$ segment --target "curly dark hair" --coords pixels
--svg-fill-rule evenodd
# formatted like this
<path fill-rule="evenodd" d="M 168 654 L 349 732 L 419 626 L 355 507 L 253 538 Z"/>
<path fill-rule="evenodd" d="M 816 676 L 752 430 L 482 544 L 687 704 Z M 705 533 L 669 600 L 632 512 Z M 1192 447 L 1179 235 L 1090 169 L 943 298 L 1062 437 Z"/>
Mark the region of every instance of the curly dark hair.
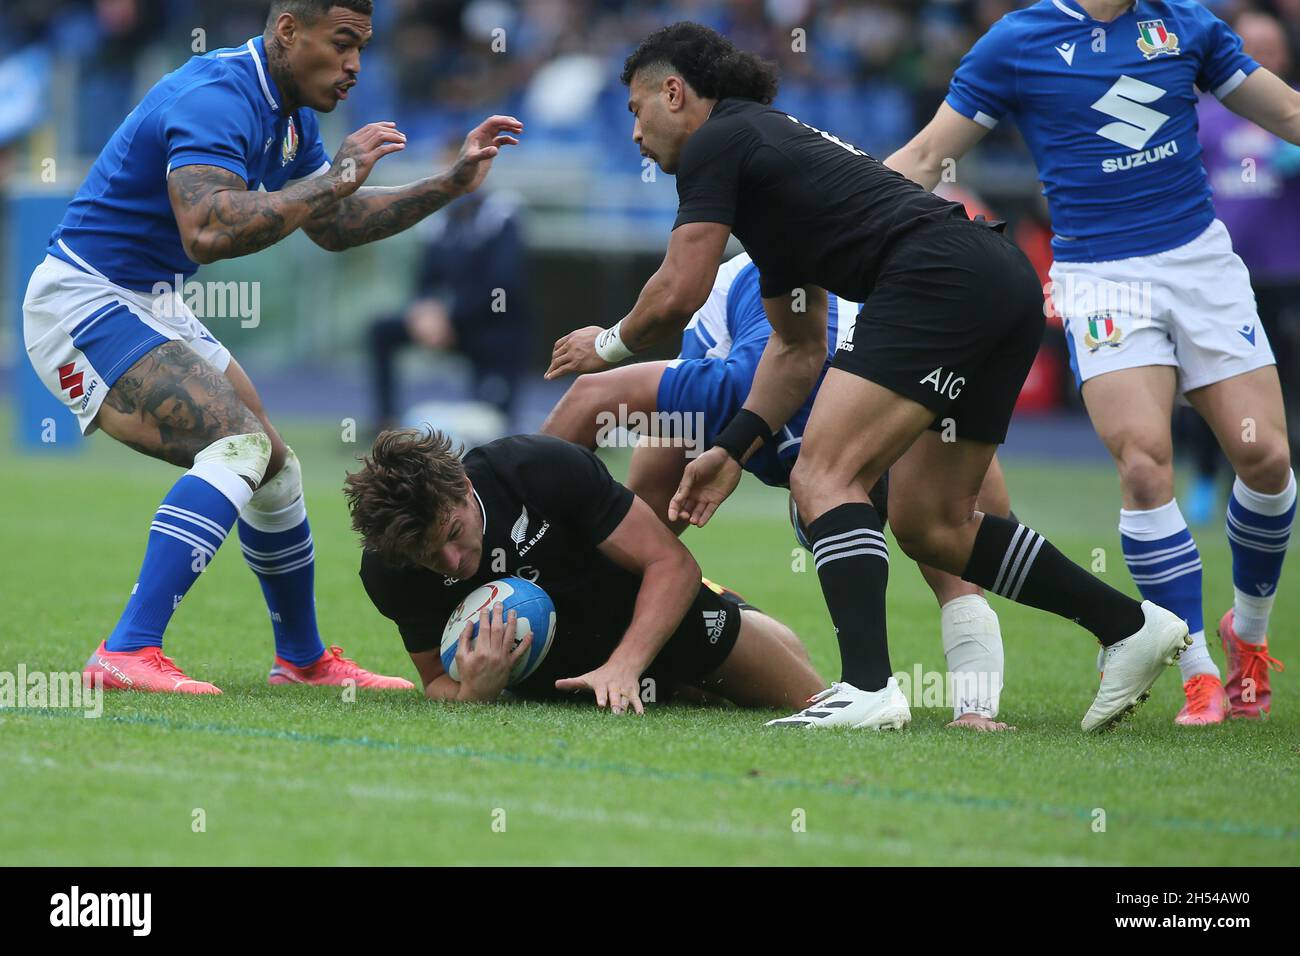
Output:
<path fill-rule="evenodd" d="M 280 14 L 286 12 L 292 13 L 297 19 L 309 24 L 314 23 L 336 6 L 364 15 L 373 15 L 373 0 L 273 0 L 268 11 L 268 24 L 273 23 Z"/>
<path fill-rule="evenodd" d="M 403 429 L 383 431 L 376 439 L 368 456 L 361 457 L 362 469 L 345 477 L 344 486 L 353 529 L 362 536 L 362 544 L 393 566 L 412 565 L 423 556 L 430 529 L 444 522 L 468 491 L 468 482 L 461 458 L 462 448 L 454 446 L 451 438 L 436 430 Z"/>
<path fill-rule="evenodd" d="M 740 98 L 770 104 L 776 95 L 779 81 L 775 65 L 753 54 L 738 50 L 730 40 L 709 27 L 689 21 L 680 21 L 650 34 L 625 61 L 621 82 L 629 87 L 636 73 L 649 67 L 663 66 L 680 75 L 698 95 L 709 99 Z"/>

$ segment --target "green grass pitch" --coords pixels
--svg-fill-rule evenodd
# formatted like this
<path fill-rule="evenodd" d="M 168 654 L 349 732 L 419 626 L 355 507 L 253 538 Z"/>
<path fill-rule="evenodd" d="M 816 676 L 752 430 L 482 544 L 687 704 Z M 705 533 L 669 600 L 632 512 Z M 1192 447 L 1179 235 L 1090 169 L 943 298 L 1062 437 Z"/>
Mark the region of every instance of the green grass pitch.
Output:
<path fill-rule="evenodd" d="M 916 708 L 912 728 L 902 734 L 773 732 L 761 730 L 763 713 L 672 706 L 618 719 L 589 705 L 436 706 L 410 694 L 362 694 L 351 703 L 335 688 L 268 688 L 272 638 L 258 587 L 232 541 L 216 560 L 174 617 L 166 649 L 191 675 L 216 681 L 226 692 L 220 699 L 109 694 L 100 720 L 67 711 L 0 710 L 0 861 L 9 864 L 1035 864 L 1300 864 L 1300 676 L 1275 673 L 1272 721 L 1180 730 L 1171 723 L 1182 698 L 1176 668 L 1163 677 L 1140 714 L 1107 737 L 1084 738 L 1077 725 L 1096 687 L 1095 643 L 1074 625 L 995 599 L 1007 646 L 1003 717 L 1019 726 L 1015 734 L 980 735 L 945 729 L 948 708 Z M 176 472 L 96 438 L 83 457 L 18 458 L 6 452 L 0 471 L 5 608 L 0 616 L 0 670 L 76 670 L 112 625 L 135 578 L 149 516 Z M 800 632 L 824 675 L 838 675 L 837 654 L 814 571 L 796 572 L 783 496 L 748 481 L 709 528 L 686 535 L 706 574 L 739 590 Z M 324 636 L 373 669 L 414 676 L 396 632 L 369 607 L 356 576 L 358 553 L 338 486 L 353 452 L 328 425 L 299 424 L 284 431 L 304 462 L 317 556 L 318 607 Z M 1009 462 L 1006 469 L 1017 514 L 1089 566 L 1103 548 L 1108 580 L 1132 593 L 1115 530 L 1118 484 L 1106 468 Z M 915 568 L 894 548 L 890 629 L 895 670 L 943 668 L 937 609 Z M 1197 533 L 1206 568 L 1207 613 L 1215 659 L 1223 660 L 1212 630 L 1231 595 L 1227 546 L 1218 523 Z M 1292 557 L 1274 615 L 1273 654 L 1300 667 L 1300 574 Z"/>

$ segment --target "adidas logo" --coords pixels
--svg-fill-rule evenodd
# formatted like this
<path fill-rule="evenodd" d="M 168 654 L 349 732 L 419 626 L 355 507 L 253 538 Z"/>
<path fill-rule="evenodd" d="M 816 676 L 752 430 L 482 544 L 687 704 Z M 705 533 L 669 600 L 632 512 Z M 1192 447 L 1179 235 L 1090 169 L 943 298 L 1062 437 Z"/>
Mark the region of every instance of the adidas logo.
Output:
<path fill-rule="evenodd" d="M 716 644 L 724 634 L 727 617 L 727 613 L 724 609 L 715 611 L 702 611 L 705 628 L 708 634 L 710 644 Z"/>

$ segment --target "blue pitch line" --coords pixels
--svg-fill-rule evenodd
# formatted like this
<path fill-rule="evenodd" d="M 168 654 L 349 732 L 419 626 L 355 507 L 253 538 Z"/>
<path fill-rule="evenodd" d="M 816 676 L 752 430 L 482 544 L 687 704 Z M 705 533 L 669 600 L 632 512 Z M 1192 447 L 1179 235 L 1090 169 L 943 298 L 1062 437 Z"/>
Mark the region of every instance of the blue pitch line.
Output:
<path fill-rule="evenodd" d="M 1028 811 L 1043 815 L 1092 820 L 1092 810 L 973 795 L 968 796 L 858 784 L 818 783 L 783 777 L 740 777 L 708 771 L 685 772 L 625 764 L 477 750 L 468 747 L 409 744 L 396 741 L 210 723 L 178 722 L 168 718 L 137 715 L 105 715 L 102 720 L 132 725 L 152 726 L 174 731 L 194 731 L 251 739 L 267 739 L 328 746 L 347 746 L 412 755 L 462 759 L 467 758 L 513 765 L 529 765 L 543 769 L 599 772 L 664 781 L 709 784 L 753 784 L 775 788 L 872 799 L 944 804 L 979 810 Z M 1169 829 L 1292 841 L 1300 839 L 1300 829 L 1175 817 L 1161 817 L 1108 813 L 1109 818 Z M 79 712 L 28 708 L 12 712 L 32 716 L 79 718 Z"/>

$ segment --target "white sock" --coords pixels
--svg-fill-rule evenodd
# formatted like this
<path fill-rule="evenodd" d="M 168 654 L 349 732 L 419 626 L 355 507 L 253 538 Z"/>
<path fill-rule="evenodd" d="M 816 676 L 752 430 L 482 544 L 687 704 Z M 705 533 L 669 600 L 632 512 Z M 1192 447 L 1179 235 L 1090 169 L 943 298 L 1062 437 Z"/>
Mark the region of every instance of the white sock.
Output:
<path fill-rule="evenodd" d="M 991 718 L 996 717 L 999 709 L 1000 691 L 1004 683 L 1002 642 L 998 616 L 982 595 L 970 594 L 953 599 L 941 607 L 941 628 L 948 671 L 948 681 L 954 708 L 954 720 L 970 711 Z"/>
<path fill-rule="evenodd" d="M 1233 630 L 1243 642 L 1258 644 L 1264 643 L 1271 610 L 1275 600 L 1276 592 L 1265 597 L 1251 595 L 1234 587 L 1234 599 Z"/>
<path fill-rule="evenodd" d="M 1179 666 L 1184 683 L 1199 674 L 1211 674 L 1216 677 L 1220 677 L 1220 672 L 1210 653 L 1204 630 L 1200 630 L 1191 635 L 1192 644 L 1183 651 L 1179 658 Z"/>
<path fill-rule="evenodd" d="M 1233 629 L 1242 641 L 1259 644 L 1264 642 L 1292 524 L 1297 492 L 1295 476 L 1291 473 L 1285 490 L 1274 495 L 1253 491 L 1238 477 L 1234 483 L 1227 514 L 1227 532 L 1233 556 L 1234 600 Z"/>

